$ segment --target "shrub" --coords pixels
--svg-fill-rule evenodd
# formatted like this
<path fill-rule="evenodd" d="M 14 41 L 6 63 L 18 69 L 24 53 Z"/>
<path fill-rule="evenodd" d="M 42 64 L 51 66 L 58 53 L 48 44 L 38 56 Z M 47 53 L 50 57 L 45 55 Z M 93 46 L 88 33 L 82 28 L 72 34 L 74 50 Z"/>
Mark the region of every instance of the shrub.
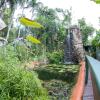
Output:
<path fill-rule="evenodd" d="M 20 68 L 21 63 L 17 56 L 16 52 L 13 50 L 16 48 L 12 47 L 14 46 L 8 45 L 5 47 L 0 48 L 0 100 L 48 100 L 47 92 L 46 91 L 41 85 L 41 83 L 39 79 L 38 78 L 37 74 L 34 72 L 30 72 L 26 70 L 21 67 Z"/>
<path fill-rule="evenodd" d="M 17 64 L 17 65 L 21 63 L 20 62 L 15 51 L 14 47 L 11 45 L 6 45 L 8 46 L 0 47 L 0 62 L 7 63 L 9 65 L 10 63 L 10 66 L 13 66 Z"/>
<path fill-rule="evenodd" d="M 100 47 L 100 33 L 98 33 L 94 39 L 92 41 L 92 45 L 96 47 Z"/>
<path fill-rule="evenodd" d="M 39 98 L 41 97 L 45 98 L 44 100 L 48 100 L 47 93 L 46 95 L 46 90 L 43 88 L 42 88 L 40 80 L 37 78 L 37 74 L 34 72 L 30 72 L 25 70 L 18 67 L 12 67 L 11 65 L 11 67 L 6 64 L 0 63 L 0 100 L 28 100 L 30 97 L 30 100 L 40 100 Z M 38 99 L 33 99 L 36 98 Z M 42 100 L 44 99 L 40 99 Z"/>
<path fill-rule="evenodd" d="M 61 51 L 55 51 L 51 53 L 48 53 L 47 56 L 50 64 L 51 63 L 56 63 L 54 64 L 61 63 L 62 62 L 63 54 L 63 52 Z"/>

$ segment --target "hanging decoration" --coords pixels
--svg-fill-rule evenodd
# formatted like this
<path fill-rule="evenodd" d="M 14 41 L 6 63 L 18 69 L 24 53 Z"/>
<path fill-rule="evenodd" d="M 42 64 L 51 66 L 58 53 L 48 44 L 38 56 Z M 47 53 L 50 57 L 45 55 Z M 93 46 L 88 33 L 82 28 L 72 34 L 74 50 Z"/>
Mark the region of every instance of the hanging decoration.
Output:
<path fill-rule="evenodd" d="M 40 44 L 41 42 L 37 39 L 31 35 L 27 35 L 26 39 L 31 42 L 36 44 Z"/>
<path fill-rule="evenodd" d="M 24 17 L 21 17 L 19 20 L 22 25 L 23 23 L 23 25 L 35 28 L 44 28 L 41 24 L 37 22 Z"/>

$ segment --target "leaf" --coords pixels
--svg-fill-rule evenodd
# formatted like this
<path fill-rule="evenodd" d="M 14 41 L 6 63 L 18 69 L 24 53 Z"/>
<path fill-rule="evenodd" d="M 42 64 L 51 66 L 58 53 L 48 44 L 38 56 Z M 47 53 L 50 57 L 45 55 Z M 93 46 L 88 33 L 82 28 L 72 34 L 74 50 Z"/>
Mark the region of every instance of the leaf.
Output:
<path fill-rule="evenodd" d="M 100 0 L 91 0 L 98 4 L 100 4 Z"/>
<path fill-rule="evenodd" d="M 98 4 L 100 4 L 100 0 L 96 0 L 94 1 Z"/>
<path fill-rule="evenodd" d="M 27 40 L 31 42 L 36 44 L 40 44 L 41 42 L 37 39 L 34 37 L 30 35 L 29 34 L 26 38 Z"/>
<path fill-rule="evenodd" d="M 41 24 L 37 22 L 24 17 L 21 17 L 19 20 L 22 25 L 23 23 L 23 25 L 35 28 L 44 28 Z"/>

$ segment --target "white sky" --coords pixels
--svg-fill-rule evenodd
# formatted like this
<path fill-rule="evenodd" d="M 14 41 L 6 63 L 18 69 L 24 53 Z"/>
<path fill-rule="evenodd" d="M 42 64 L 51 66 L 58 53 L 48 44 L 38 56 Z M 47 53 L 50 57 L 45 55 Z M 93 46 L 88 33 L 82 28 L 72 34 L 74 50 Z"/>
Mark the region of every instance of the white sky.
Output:
<path fill-rule="evenodd" d="M 94 1 L 86 0 L 37 0 L 43 3 L 45 5 L 43 6 L 48 6 L 50 8 L 57 8 L 70 9 L 71 6 L 72 8 L 72 20 L 73 18 L 72 23 L 75 24 L 77 23 L 77 19 L 79 19 L 83 17 L 86 18 L 86 22 L 93 25 L 95 28 L 99 29 L 100 28 L 99 19 L 98 19 L 100 16 L 100 5 L 93 2 Z"/>

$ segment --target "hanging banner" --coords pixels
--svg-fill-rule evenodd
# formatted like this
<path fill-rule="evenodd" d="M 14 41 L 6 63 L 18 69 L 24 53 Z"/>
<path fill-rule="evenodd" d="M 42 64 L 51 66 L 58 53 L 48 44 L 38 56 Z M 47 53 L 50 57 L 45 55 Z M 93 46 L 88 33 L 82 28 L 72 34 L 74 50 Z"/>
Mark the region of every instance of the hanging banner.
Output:
<path fill-rule="evenodd" d="M 37 22 L 24 17 L 21 17 L 19 20 L 21 23 L 22 24 L 26 26 L 27 26 L 35 28 L 44 28 L 41 24 Z"/>

